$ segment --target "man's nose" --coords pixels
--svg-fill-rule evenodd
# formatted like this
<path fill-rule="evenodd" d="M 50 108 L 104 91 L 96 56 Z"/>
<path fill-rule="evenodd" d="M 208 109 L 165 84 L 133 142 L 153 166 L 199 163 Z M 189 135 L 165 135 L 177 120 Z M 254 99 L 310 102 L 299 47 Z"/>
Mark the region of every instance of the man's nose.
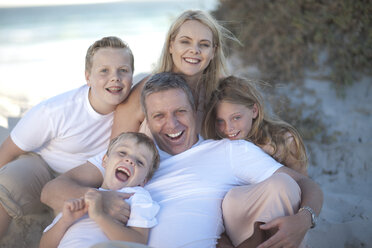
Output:
<path fill-rule="evenodd" d="M 177 126 L 178 122 L 177 118 L 175 116 L 171 115 L 169 117 L 168 115 L 167 122 L 167 127 L 171 128 L 175 128 Z"/>

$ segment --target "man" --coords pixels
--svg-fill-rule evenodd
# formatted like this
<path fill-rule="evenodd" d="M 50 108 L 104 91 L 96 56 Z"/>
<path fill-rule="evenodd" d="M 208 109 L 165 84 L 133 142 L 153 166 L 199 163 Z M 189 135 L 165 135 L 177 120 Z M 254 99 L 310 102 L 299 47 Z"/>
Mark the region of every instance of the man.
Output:
<path fill-rule="evenodd" d="M 273 236 L 260 247 L 285 247 L 291 245 L 298 246 L 314 220 L 310 214 L 319 214 L 322 203 L 322 193 L 319 187 L 311 180 L 279 164 L 260 149 L 247 141 L 213 140 L 204 140 L 196 134 L 195 109 L 192 94 L 182 77 L 169 73 L 161 73 L 153 76 L 145 85 L 141 97 L 141 101 L 150 130 L 158 146 L 161 159 L 160 167 L 146 186 L 154 200 L 158 202 L 161 208 L 158 216 L 159 224 L 151 230 L 149 243 L 150 247 L 213 247 L 224 229 L 223 225 L 221 204 L 225 194 L 233 188 L 228 194 L 228 198 L 223 201 L 224 221 L 229 235 L 235 245 L 248 246 L 261 244 L 267 234 Z M 59 206 L 52 201 L 61 203 L 63 198 L 67 199 L 70 190 L 75 189 L 82 191 L 98 184 L 103 177 L 93 165 L 82 165 L 82 167 L 70 172 L 44 187 L 43 196 L 44 202 L 55 208 Z M 237 215 L 231 213 L 229 201 L 234 200 L 234 195 L 243 196 L 241 204 L 253 206 L 247 209 L 241 208 L 237 209 L 241 223 L 234 224 Z M 305 211 L 297 212 L 300 202 Z M 99 161 L 90 160 L 99 168 Z M 277 217 L 292 214 L 288 217 Z M 65 188 L 63 192 L 57 188 Z M 267 223 L 260 227 L 259 223 Z M 246 229 L 240 230 L 241 225 Z M 77 182 L 85 187 L 78 186 Z M 242 189 L 244 194 L 238 191 Z"/>

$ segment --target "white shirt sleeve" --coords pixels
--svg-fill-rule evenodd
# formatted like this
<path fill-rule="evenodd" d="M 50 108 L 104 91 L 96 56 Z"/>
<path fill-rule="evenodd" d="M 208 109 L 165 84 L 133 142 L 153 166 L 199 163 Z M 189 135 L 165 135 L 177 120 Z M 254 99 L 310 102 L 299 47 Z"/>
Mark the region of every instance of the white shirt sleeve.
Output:
<path fill-rule="evenodd" d="M 29 110 L 21 119 L 17 124 L 12 131 L 10 135 L 13 142 L 21 149 L 25 151 L 34 151 L 43 146 L 49 141 L 56 136 L 56 132 L 53 123 L 53 121 L 50 117 L 48 110 L 45 105 L 39 104 Z"/>
<path fill-rule="evenodd" d="M 282 165 L 276 161 L 259 147 L 250 142 L 244 140 L 240 140 L 231 142 L 229 151 L 230 155 L 231 166 L 236 177 L 241 184 L 250 184 L 262 182 L 272 175 L 275 171 L 279 169 Z"/>
<path fill-rule="evenodd" d="M 103 166 L 102 167 L 102 162 L 103 158 L 107 151 L 107 149 L 105 149 L 105 150 L 101 152 L 95 156 L 88 159 L 88 162 L 92 163 L 94 165 L 99 169 L 103 176 L 104 176 L 105 172 L 105 170 Z"/>

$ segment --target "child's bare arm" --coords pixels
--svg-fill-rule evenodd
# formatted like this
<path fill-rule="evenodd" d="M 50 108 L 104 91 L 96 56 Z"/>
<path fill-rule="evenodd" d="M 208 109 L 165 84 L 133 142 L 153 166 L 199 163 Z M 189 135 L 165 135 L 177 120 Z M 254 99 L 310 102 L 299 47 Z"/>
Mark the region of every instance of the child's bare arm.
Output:
<path fill-rule="evenodd" d="M 85 195 L 85 201 L 88 206 L 89 217 L 95 221 L 99 225 L 101 229 L 107 236 L 111 240 L 119 240 L 131 242 L 135 242 L 145 244 L 147 243 L 149 230 L 150 229 L 146 228 L 128 227 L 123 224 L 119 222 L 103 211 L 102 199 L 102 195 L 95 190 L 89 190 Z"/>
<path fill-rule="evenodd" d="M 116 221 L 110 215 L 105 214 L 95 217 L 95 221 L 100 227 L 110 240 L 117 240 L 147 244 L 148 238 L 149 228 L 128 227 L 123 224 Z"/>
<path fill-rule="evenodd" d="M 58 247 L 59 244 L 67 230 L 75 221 L 83 216 L 87 212 L 87 208 L 85 206 L 83 197 L 79 199 L 72 199 L 65 202 L 63 208 L 62 217 L 57 221 L 55 225 L 45 232 L 43 234 L 40 241 L 40 248 L 49 248 Z"/>

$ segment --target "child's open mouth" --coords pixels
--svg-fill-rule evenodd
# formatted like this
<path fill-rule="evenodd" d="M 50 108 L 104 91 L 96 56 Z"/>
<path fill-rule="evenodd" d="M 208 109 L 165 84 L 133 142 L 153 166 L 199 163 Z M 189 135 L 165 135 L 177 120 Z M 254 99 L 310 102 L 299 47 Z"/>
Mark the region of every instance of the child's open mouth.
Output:
<path fill-rule="evenodd" d="M 131 172 L 127 168 L 123 167 L 118 167 L 115 172 L 115 175 L 117 179 L 123 182 L 127 181 L 130 176 L 131 176 Z"/>

